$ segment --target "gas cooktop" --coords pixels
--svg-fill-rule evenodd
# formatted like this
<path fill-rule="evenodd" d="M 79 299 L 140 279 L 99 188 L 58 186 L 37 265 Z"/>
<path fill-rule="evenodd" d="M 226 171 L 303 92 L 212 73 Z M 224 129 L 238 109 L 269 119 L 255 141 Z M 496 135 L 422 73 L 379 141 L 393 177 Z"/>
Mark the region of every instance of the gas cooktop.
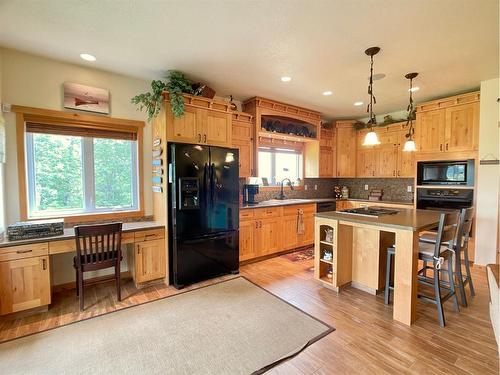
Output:
<path fill-rule="evenodd" d="M 373 216 L 377 217 L 383 215 L 393 215 L 398 213 L 400 211 L 393 209 L 389 209 L 373 207 L 365 207 L 361 208 L 348 209 L 340 211 L 340 212 L 345 213 L 364 216 Z"/>

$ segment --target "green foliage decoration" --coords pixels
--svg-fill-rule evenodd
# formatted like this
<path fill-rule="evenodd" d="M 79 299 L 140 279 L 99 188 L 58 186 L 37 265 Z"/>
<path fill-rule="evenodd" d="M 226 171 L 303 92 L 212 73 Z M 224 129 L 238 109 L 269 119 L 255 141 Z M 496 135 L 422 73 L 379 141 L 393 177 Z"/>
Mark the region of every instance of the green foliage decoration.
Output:
<path fill-rule="evenodd" d="M 184 113 L 184 100 L 182 96 L 183 93 L 194 95 L 199 94 L 193 90 L 192 83 L 183 73 L 174 70 L 170 70 L 167 75 L 165 81 L 159 80 L 153 80 L 151 83 L 151 91 L 146 93 L 141 94 L 134 96 L 131 100 L 132 103 L 138 106 L 138 110 L 146 109 L 149 121 L 158 116 L 161 109 L 161 105 L 163 101 L 163 93 L 165 90 L 169 92 L 169 98 L 173 113 L 176 118 L 181 117 Z"/>

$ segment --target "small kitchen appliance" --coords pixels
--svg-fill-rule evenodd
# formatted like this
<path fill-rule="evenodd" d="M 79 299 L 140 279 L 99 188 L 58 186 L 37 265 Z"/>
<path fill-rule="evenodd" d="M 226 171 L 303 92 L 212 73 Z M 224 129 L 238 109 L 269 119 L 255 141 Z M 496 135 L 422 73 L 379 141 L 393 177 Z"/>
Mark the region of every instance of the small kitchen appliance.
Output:
<path fill-rule="evenodd" d="M 258 203 L 255 200 L 255 195 L 259 193 L 259 185 L 255 184 L 245 184 L 243 188 L 243 202 L 246 204 L 250 204 L 250 205 Z"/>

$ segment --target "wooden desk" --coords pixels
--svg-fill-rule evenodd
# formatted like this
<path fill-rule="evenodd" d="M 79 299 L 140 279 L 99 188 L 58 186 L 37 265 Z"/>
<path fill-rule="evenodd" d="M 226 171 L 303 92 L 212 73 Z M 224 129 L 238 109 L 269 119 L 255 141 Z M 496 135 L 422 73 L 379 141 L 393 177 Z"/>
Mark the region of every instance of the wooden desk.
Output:
<path fill-rule="evenodd" d="M 75 252 L 75 237 L 73 228 L 64 229 L 64 234 L 60 236 L 16 241 L 0 240 L 0 315 L 21 311 L 47 305 L 51 303 L 50 267 L 49 256 L 58 254 Z M 156 222 L 149 221 L 147 222 L 132 222 L 123 224 L 122 245 L 133 245 L 134 249 L 129 266 L 134 282 L 138 285 L 155 280 L 164 279 L 168 284 L 168 259 L 165 241 L 165 228 L 163 224 Z"/>
<path fill-rule="evenodd" d="M 387 254 L 387 247 L 395 243 L 396 247 L 394 279 L 394 296 L 393 319 L 410 326 L 416 318 L 417 288 L 417 275 L 419 240 L 419 233 L 436 226 L 439 221 L 439 212 L 429 210 L 399 209 L 396 215 L 384 215 L 377 217 L 370 217 L 337 212 L 316 213 L 315 222 L 315 277 L 326 285 L 338 291 L 341 286 L 350 283 L 354 286 L 375 293 L 381 284 L 385 274 L 385 258 Z M 325 236 L 325 230 L 333 229 L 333 242 L 327 242 Z M 325 251 L 332 252 L 333 256 L 330 262 L 322 259 Z M 328 278 L 328 271 L 331 267 L 333 276 Z"/>

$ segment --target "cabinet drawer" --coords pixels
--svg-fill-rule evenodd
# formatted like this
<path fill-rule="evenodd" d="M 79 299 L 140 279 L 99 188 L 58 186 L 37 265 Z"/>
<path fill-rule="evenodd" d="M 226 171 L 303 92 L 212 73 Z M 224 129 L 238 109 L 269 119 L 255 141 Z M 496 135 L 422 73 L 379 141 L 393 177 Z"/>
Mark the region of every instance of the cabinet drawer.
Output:
<path fill-rule="evenodd" d="M 316 205 L 314 204 L 308 204 L 304 205 L 300 205 L 284 206 L 283 209 L 283 216 L 295 215 L 299 212 L 297 211 L 302 210 L 304 214 L 312 214 L 316 212 Z"/>
<path fill-rule="evenodd" d="M 165 237 L 164 230 L 165 229 L 156 229 L 154 230 L 147 230 L 143 231 L 135 232 L 135 236 L 134 238 L 135 242 L 139 242 L 146 241 L 162 239 Z"/>
<path fill-rule="evenodd" d="M 240 220 L 244 221 L 245 220 L 253 219 L 254 217 L 254 210 L 252 209 L 243 209 L 245 210 L 240 210 L 240 215 L 239 213 Z"/>
<path fill-rule="evenodd" d="M 267 208 L 255 209 L 254 212 L 254 217 L 257 218 L 268 218 L 277 217 L 281 216 L 281 211 L 282 213 L 281 207 L 276 207 L 272 208 Z"/>
<path fill-rule="evenodd" d="M 6 261 L 15 260 L 34 257 L 48 255 L 48 243 L 38 243 L 36 244 L 22 245 L 3 248 L 0 249 L 0 261 Z"/>

